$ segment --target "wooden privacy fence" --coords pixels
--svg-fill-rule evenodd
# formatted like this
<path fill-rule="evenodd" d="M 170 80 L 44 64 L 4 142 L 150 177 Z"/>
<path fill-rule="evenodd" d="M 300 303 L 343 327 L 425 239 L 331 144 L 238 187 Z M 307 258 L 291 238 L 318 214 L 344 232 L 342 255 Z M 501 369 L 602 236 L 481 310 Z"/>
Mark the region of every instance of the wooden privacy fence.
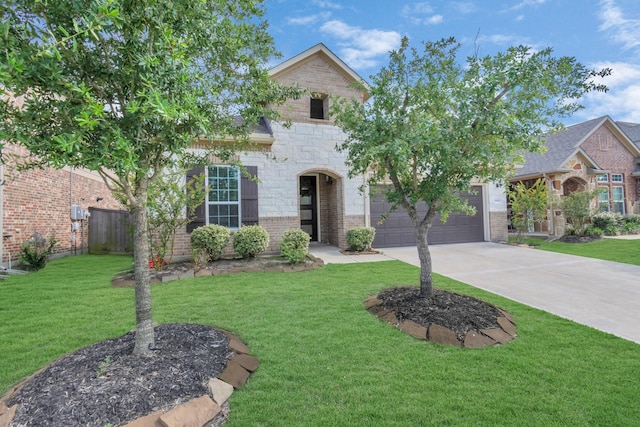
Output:
<path fill-rule="evenodd" d="M 90 207 L 89 210 L 88 252 L 92 254 L 96 254 L 117 253 L 115 254 L 130 253 L 133 251 L 132 235 L 131 214 L 127 211 L 102 209 Z"/>

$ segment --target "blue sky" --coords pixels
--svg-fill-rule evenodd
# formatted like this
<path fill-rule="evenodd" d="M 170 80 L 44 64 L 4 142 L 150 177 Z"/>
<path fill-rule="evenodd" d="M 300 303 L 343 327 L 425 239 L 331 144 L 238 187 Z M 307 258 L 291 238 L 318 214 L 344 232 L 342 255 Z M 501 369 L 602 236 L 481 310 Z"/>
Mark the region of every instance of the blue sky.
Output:
<path fill-rule="evenodd" d="M 523 44 L 536 49 L 552 47 L 557 56 L 573 56 L 586 65 L 594 68 L 611 67 L 614 73 L 604 81 L 611 88 L 607 94 L 590 94 L 582 101 L 586 108 L 567 120 L 566 125 L 609 114 L 614 120 L 640 122 L 640 0 L 446 0 L 419 2 L 384 0 L 351 1 L 329 0 L 265 0 L 267 19 L 278 50 L 283 54 L 283 61 L 318 43 L 322 42 L 364 78 L 376 73 L 381 65 L 385 64 L 388 51 L 398 47 L 401 37 L 406 35 L 414 42 L 453 36 L 463 44 L 460 53 L 466 56 L 478 48 L 481 56 L 506 50 L 509 46 Z"/>

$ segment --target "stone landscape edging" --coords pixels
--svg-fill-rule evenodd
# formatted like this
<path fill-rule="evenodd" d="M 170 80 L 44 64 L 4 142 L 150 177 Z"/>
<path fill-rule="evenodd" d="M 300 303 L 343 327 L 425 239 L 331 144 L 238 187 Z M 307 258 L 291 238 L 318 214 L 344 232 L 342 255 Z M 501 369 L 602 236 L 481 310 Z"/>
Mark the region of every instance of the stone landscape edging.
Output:
<path fill-rule="evenodd" d="M 459 347 L 470 348 L 482 348 L 491 346 L 504 344 L 516 338 L 517 334 L 515 320 L 511 314 L 501 309 L 496 307 L 502 316 L 496 318 L 499 328 L 482 329 L 469 331 L 465 336 L 463 341 L 459 340 L 454 331 L 438 324 L 432 324 L 428 327 L 420 325 L 410 320 L 399 322 L 393 309 L 387 309 L 382 306 L 383 302 L 377 294 L 368 297 L 364 302 L 364 306 L 370 313 L 415 338 L 432 342 Z"/>
<path fill-rule="evenodd" d="M 228 348 L 234 352 L 233 356 L 227 360 L 225 368 L 217 378 L 211 378 L 208 382 L 208 393 L 179 405 L 167 411 L 160 410 L 144 416 L 122 426 L 124 427 L 216 427 L 221 425 L 225 422 L 230 410 L 228 400 L 234 390 L 243 386 L 259 365 L 259 358 L 250 355 L 249 349 L 246 344 L 235 335 L 222 329 L 216 328 L 229 339 Z M 42 368 L 12 388 L 0 398 L 0 427 L 10 427 L 19 405 L 15 404 L 9 408 L 5 404 L 29 379 L 46 368 Z"/>

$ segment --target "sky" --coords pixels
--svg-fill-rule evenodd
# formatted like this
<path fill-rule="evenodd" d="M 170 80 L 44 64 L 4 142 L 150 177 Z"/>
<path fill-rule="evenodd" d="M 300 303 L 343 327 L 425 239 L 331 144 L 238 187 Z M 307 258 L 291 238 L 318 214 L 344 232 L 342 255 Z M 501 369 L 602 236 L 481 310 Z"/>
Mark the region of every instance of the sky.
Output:
<path fill-rule="evenodd" d="M 607 93 L 590 93 L 581 102 L 587 107 L 563 121 L 567 125 L 606 115 L 617 121 L 640 122 L 640 0 L 438 0 L 418 2 L 389 0 L 265 0 L 266 14 L 270 33 L 283 57 L 272 65 L 290 58 L 319 43 L 323 43 L 364 79 L 376 73 L 387 61 L 389 51 L 398 47 L 403 36 L 408 36 L 413 44 L 422 41 L 453 37 L 462 44 L 460 54 L 463 59 L 477 50 L 481 56 L 495 54 L 515 45 L 525 45 L 537 50 L 551 46 L 556 56 L 572 56 L 587 67 L 600 69 L 608 66 L 614 72 L 603 81 L 610 88 Z"/>

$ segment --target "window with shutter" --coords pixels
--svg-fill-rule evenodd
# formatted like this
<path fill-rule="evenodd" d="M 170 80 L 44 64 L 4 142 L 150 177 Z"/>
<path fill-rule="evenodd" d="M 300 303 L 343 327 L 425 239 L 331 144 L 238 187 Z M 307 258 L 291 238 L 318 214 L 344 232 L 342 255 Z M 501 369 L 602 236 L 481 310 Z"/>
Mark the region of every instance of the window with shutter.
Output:
<path fill-rule="evenodd" d="M 258 211 L 258 188 L 256 180 L 257 176 L 257 166 L 246 166 L 247 173 L 251 176 L 246 176 L 235 167 L 219 165 L 213 165 L 206 168 L 201 167 L 194 169 L 187 174 L 187 179 L 205 172 L 207 173 L 208 195 L 207 199 L 198 207 L 194 213 L 196 217 L 187 227 L 187 232 L 191 232 L 197 227 L 208 224 L 215 224 L 222 225 L 231 229 L 236 229 L 243 225 L 255 225 L 259 224 Z"/>

